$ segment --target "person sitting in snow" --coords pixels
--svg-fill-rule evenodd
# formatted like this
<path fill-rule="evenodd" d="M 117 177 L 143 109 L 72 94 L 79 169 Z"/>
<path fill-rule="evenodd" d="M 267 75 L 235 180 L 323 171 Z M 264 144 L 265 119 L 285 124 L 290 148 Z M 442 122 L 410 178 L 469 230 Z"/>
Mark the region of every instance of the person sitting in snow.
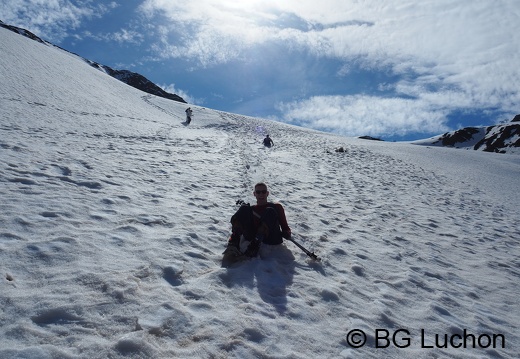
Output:
<path fill-rule="evenodd" d="M 263 141 L 264 146 L 269 147 L 270 147 L 275 144 L 274 143 L 268 134 L 267 136 L 266 134 L 266 136 Z"/>
<path fill-rule="evenodd" d="M 191 123 L 192 111 L 191 107 L 189 107 L 185 110 L 186 114 L 186 123 L 189 124 Z"/>
<path fill-rule="evenodd" d="M 241 242 L 248 244 L 244 254 L 250 257 L 256 256 L 261 245 L 268 245 L 272 246 L 281 244 L 284 240 L 281 238 L 291 239 L 291 230 L 287 222 L 284 209 L 282 205 L 277 203 L 268 202 L 269 191 L 266 183 L 260 182 L 255 185 L 253 193 L 257 201 L 256 205 L 243 204 L 235 214 L 231 217 L 232 233 L 228 242 L 228 247 L 225 252 L 230 251 L 238 255 L 243 254 L 240 250 Z"/>

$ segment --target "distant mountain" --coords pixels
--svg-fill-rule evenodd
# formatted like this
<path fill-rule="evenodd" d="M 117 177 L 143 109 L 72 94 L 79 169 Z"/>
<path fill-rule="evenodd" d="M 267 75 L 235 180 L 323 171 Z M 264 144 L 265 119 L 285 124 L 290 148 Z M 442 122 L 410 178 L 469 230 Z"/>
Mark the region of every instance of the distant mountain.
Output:
<path fill-rule="evenodd" d="M 113 69 L 108 66 L 99 64 L 75 54 L 91 65 L 93 67 L 100 70 L 117 79 L 131 86 L 147 93 L 179 102 L 186 103 L 186 101 L 181 97 L 175 94 L 168 93 L 142 75 L 126 70 L 117 70 Z M 0 26 L 19 34 L 46 45 L 60 47 L 43 40 L 31 32 L 25 29 L 10 25 L 8 25 L 0 21 Z M 63 50 L 69 52 L 68 50 L 62 49 Z"/>
<path fill-rule="evenodd" d="M 426 145 L 430 145 L 450 147 L 471 149 L 489 152 L 504 153 L 511 153 L 520 152 L 520 115 L 516 115 L 512 121 L 508 123 L 485 127 L 469 127 L 449 132 L 424 140 L 414 141 L 413 144 Z"/>
<path fill-rule="evenodd" d="M 168 93 L 158 86 L 143 76 L 137 73 L 132 72 L 128 70 L 115 70 L 105 65 L 102 65 L 92 61 L 84 59 L 93 67 L 98 69 L 119 80 L 131 86 L 148 93 L 161 97 L 184 103 L 187 103 L 183 98 L 175 94 Z"/>

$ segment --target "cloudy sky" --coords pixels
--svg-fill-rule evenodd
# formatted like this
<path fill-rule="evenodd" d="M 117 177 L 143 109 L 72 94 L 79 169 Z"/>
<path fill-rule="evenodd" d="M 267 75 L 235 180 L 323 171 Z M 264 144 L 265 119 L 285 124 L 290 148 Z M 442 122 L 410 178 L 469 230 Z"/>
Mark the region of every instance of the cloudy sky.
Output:
<path fill-rule="evenodd" d="M 127 69 L 141 74 L 170 92 L 177 93 L 191 103 L 225 111 L 266 118 L 349 136 L 369 135 L 389 140 L 410 140 L 428 137 L 465 126 L 489 125 L 510 119 L 520 111 L 520 32 L 516 30 L 520 20 L 519 0 L 257 0 L 127 0 L 105 1 L 83 0 L 0 0 L 0 21 L 28 29 L 44 39 L 86 58 L 117 69 Z"/>

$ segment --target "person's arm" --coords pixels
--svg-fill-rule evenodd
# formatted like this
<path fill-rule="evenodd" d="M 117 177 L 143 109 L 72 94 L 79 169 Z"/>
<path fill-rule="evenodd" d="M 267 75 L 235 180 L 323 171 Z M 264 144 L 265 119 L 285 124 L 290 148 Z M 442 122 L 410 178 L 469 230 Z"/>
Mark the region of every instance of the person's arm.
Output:
<path fill-rule="evenodd" d="M 292 238 L 291 237 L 291 230 L 289 226 L 286 218 L 284 209 L 282 205 L 277 203 L 276 205 L 277 209 L 278 217 L 280 226 L 282 230 L 282 237 L 286 239 Z"/>

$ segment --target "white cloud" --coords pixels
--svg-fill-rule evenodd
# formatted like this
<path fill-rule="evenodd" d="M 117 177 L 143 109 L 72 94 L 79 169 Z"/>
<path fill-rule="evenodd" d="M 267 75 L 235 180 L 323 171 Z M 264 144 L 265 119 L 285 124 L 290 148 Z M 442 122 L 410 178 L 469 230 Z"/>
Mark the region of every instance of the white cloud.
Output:
<path fill-rule="evenodd" d="M 502 107 L 510 109 L 517 104 L 520 75 L 517 70 L 520 63 L 520 34 L 514 30 L 519 20 L 517 0 L 480 0 L 457 2 L 450 0 L 395 0 L 343 1 L 339 0 L 315 1 L 238 1 L 204 0 L 193 2 L 170 0 L 146 0 L 140 8 L 149 15 L 160 14 L 171 22 L 170 31 L 181 31 L 181 41 L 169 41 L 166 35 L 162 44 L 163 56 L 197 58 L 204 67 L 245 56 L 253 46 L 270 42 L 283 42 L 288 50 L 292 47 L 303 48 L 315 55 L 346 61 L 356 60 L 366 69 L 392 68 L 395 73 L 421 75 L 419 82 L 431 80 L 435 86 L 454 88 L 469 97 L 462 102 Z M 291 18 L 296 25 L 291 27 Z"/>
<path fill-rule="evenodd" d="M 187 103 L 194 104 L 200 104 L 204 101 L 197 99 L 192 96 L 188 94 L 188 92 L 181 89 L 176 88 L 176 85 L 172 83 L 173 84 L 165 85 L 159 85 L 163 90 L 170 93 L 175 94 L 183 98 Z"/>
<path fill-rule="evenodd" d="M 54 42 L 60 42 L 64 37 L 68 36 L 69 30 L 78 28 L 83 20 L 101 16 L 106 12 L 118 6 L 116 2 L 113 1 L 107 4 L 93 4 L 90 2 L 80 2 L 68 0 L 49 0 L 45 1 L 39 0 L 2 0 L 0 8 L 0 19 L 6 23 L 12 25 L 27 29 L 31 31 L 46 40 Z"/>
<path fill-rule="evenodd" d="M 236 6 L 238 2 L 206 0 L 194 2 L 188 2 L 157 0 L 147 0 L 140 7 L 141 12 L 152 21 L 157 21 L 157 17 L 167 19 L 160 22 L 156 28 L 160 39 L 153 47 L 156 53 L 163 58 L 175 58 L 182 57 L 196 60 L 201 66 L 206 67 L 236 59 L 244 51 L 251 46 L 268 40 L 270 36 L 267 28 L 255 25 L 254 20 L 263 16 L 245 10 L 246 1 L 244 7 Z"/>
<path fill-rule="evenodd" d="M 83 39 L 88 38 L 98 41 L 102 41 L 110 43 L 115 42 L 121 44 L 125 43 L 130 44 L 141 44 L 145 38 L 143 34 L 133 30 L 121 29 L 115 32 L 109 33 L 93 33 L 90 31 L 84 31 L 80 34 L 73 35 L 73 37 L 79 40 Z"/>
<path fill-rule="evenodd" d="M 144 36 L 140 33 L 135 31 L 123 29 L 119 31 L 111 34 L 106 35 L 107 39 L 109 40 L 113 40 L 119 43 L 129 43 L 138 44 L 142 42 L 144 38 Z"/>
<path fill-rule="evenodd" d="M 515 23 L 515 16 L 504 17 L 510 10 L 507 5 L 513 6 L 514 0 L 504 1 L 499 4 L 491 0 L 477 0 L 453 7 L 452 0 L 425 0 L 418 2 L 409 0 L 389 1 L 376 0 L 359 2 L 348 2 L 337 0 L 321 1 L 318 7 L 315 1 L 238 1 L 204 0 L 189 2 L 170 0 L 146 0 L 140 8 L 149 16 L 160 14 L 172 22 L 190 30 L 185 40 L 204 38 L 207 31 L 234 39 L 237 43 L 252 44 L 273 40 L 289 40 L 308 46 L 315 51 L 316 46 L 328 56 L 347 58 L 360 55 L 367 56 L 378 62 L 389 56 L 396 59 L 408 59 L 412 57 L 428 62 L 439 57 L 451 59 L 462 49 L 468 49 L 470 53 L 479 53 L 483 50 L 489 50 L 489 42 L 509 42 L 511 30 Z M 288 15 L 309 25 L 309 30 L 293 27 L 286 21 Z"/>
<path fill-rule="evenodd" d="M 354 96 L 318 96 L 308 99 L 279 105 L 279 109 L 283 114 L 283 121 L 311 128 L 323 130 L 329 130 L 349 136 L 369 135 L 374 136 L 404 136 L 411 133 L 438 133 L 447 131 L 446 120 L 447 111 L 433 106 L 427 101 L 398 98 L 385 98 L 363 95 Z"/>

